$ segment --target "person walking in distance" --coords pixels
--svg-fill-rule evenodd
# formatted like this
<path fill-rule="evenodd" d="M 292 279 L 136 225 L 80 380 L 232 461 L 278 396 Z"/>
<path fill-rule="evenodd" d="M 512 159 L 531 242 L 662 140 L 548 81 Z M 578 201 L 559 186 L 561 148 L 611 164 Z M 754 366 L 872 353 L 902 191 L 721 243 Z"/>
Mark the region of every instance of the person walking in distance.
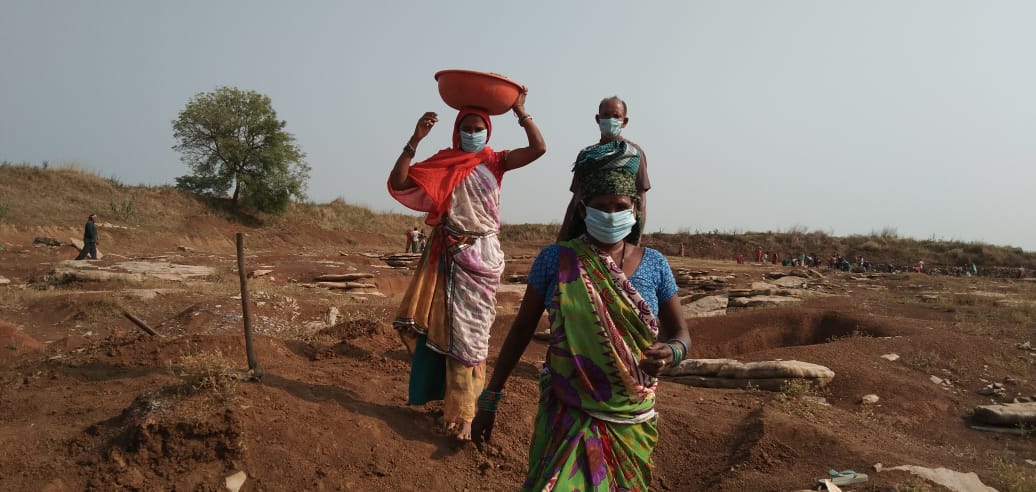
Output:
<path fill-rule="evenodd" d="M 97 260 L 97 251 L 96 246 L 98 243 L 98 235 L 95 223 L 97 215 L 92 213 L 88 218 L 85 227 L 83 239 L 84 245 L 79 254 L 75 259 L 78 260 L 83 260 L 89 255 L 90 259 Z"/>

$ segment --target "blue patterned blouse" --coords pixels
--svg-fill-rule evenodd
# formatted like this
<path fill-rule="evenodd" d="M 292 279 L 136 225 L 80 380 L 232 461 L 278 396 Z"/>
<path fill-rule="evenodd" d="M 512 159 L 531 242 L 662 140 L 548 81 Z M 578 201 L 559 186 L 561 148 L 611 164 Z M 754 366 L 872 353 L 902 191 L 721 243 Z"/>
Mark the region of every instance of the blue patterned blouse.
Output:
<path fill-rule="evenodd" d="M 645 248 L 643 258 L 630 280 L 634 286 L 651 308 L 653 314 L 657 316 L 660 303 L 668 302 L 678 291 L 674 276 L 666 258 L 659 252 L 649 248 Z M 549 304 L 557 288 L 557 272 L 559 260 L 559 244 L 553 244 L 542 249 L 534 261 L 528 276 L 528 286 L 540 293 L 544 294 L 545 303 Z"/>

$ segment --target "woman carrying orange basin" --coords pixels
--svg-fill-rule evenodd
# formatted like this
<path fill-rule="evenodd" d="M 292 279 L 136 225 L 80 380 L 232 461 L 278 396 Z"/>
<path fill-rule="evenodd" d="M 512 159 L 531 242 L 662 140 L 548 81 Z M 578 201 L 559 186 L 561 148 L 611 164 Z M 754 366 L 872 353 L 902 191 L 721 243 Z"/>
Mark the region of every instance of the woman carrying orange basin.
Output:
<path fill-rule="evenodd" d="M 479 108 L 464 108 L 459 111 L 453 127 L 452 146 L 411 167 L 419 144 L 438 121 L 437 113 L 428 112 L 422 115 L 389 175 L 388 190 L 394 198 L 409 208 L 427 213 L 426 223 L 433 228 L 417 270 L 400 306 L 394 325 L 407 340 L 415 342 L 409 386 L 408 404 L 419 405 L 435 400 L 444 400 L 442 424 L 445 431 L 461 440 L 471 440 L 470 424 L 475 414 L 476 401 L 484 386 L 491 325 L 495 318 L 495 296 L 504 267 L 504 256 L 498 239 L 500 188 L 504 173 L 530 164 L 547 151 L 542 135 L 524 106 L 526 96 L 523 90 L 511 107 L 518 123 L 526 132 L 529 146 L 509 151 L 495 151 L 487 145 L 493 129 L 489 115 Z"/>

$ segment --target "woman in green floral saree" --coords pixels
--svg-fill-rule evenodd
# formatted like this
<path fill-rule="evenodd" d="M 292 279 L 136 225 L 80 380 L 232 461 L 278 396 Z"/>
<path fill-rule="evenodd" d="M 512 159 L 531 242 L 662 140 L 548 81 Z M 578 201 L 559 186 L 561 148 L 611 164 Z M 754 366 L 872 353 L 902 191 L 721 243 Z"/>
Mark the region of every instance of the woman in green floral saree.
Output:
<path fill-rule="evenodd" d="M 627 242 L 637 224 L 635 177 L 638 165 L 636 152 L 619 141 L 583 149 L 574 169 L 581 193 L 579 216 L 565 240 L 544 249 L 532 265 L 527 292 L 502 349 L 491 380 L 479 401 L 479 411 L 473 423 L 473 435 L 477 445 L 489 441 L 504 384 L 527 346 L 543 310 L 547 310 L 551 326 L 550 344 L 540 378 L 540 400 L 529 457 L 529 471 L 521 490 L 570 491 L 649 490 L 652 473 L 651 454 L 658 438 L 657 414 L 654 408 L 657 375 L 686 356 L 690 340 L 681 315 L 676 284 L 666 259 L 659 252 Z"/>

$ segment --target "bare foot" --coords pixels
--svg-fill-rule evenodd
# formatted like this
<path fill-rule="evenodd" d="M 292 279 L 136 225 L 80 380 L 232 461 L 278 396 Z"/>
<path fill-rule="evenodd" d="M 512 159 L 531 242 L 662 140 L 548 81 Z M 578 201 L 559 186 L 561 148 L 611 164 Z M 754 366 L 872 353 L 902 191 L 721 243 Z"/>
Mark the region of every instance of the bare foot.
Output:
<path fill-rule="evenodd" d="M 459 429 L 454 436 L 457 440 L 462 441 L 471 441 L 471 422 L 465 422 L 459 425 Z"/>

